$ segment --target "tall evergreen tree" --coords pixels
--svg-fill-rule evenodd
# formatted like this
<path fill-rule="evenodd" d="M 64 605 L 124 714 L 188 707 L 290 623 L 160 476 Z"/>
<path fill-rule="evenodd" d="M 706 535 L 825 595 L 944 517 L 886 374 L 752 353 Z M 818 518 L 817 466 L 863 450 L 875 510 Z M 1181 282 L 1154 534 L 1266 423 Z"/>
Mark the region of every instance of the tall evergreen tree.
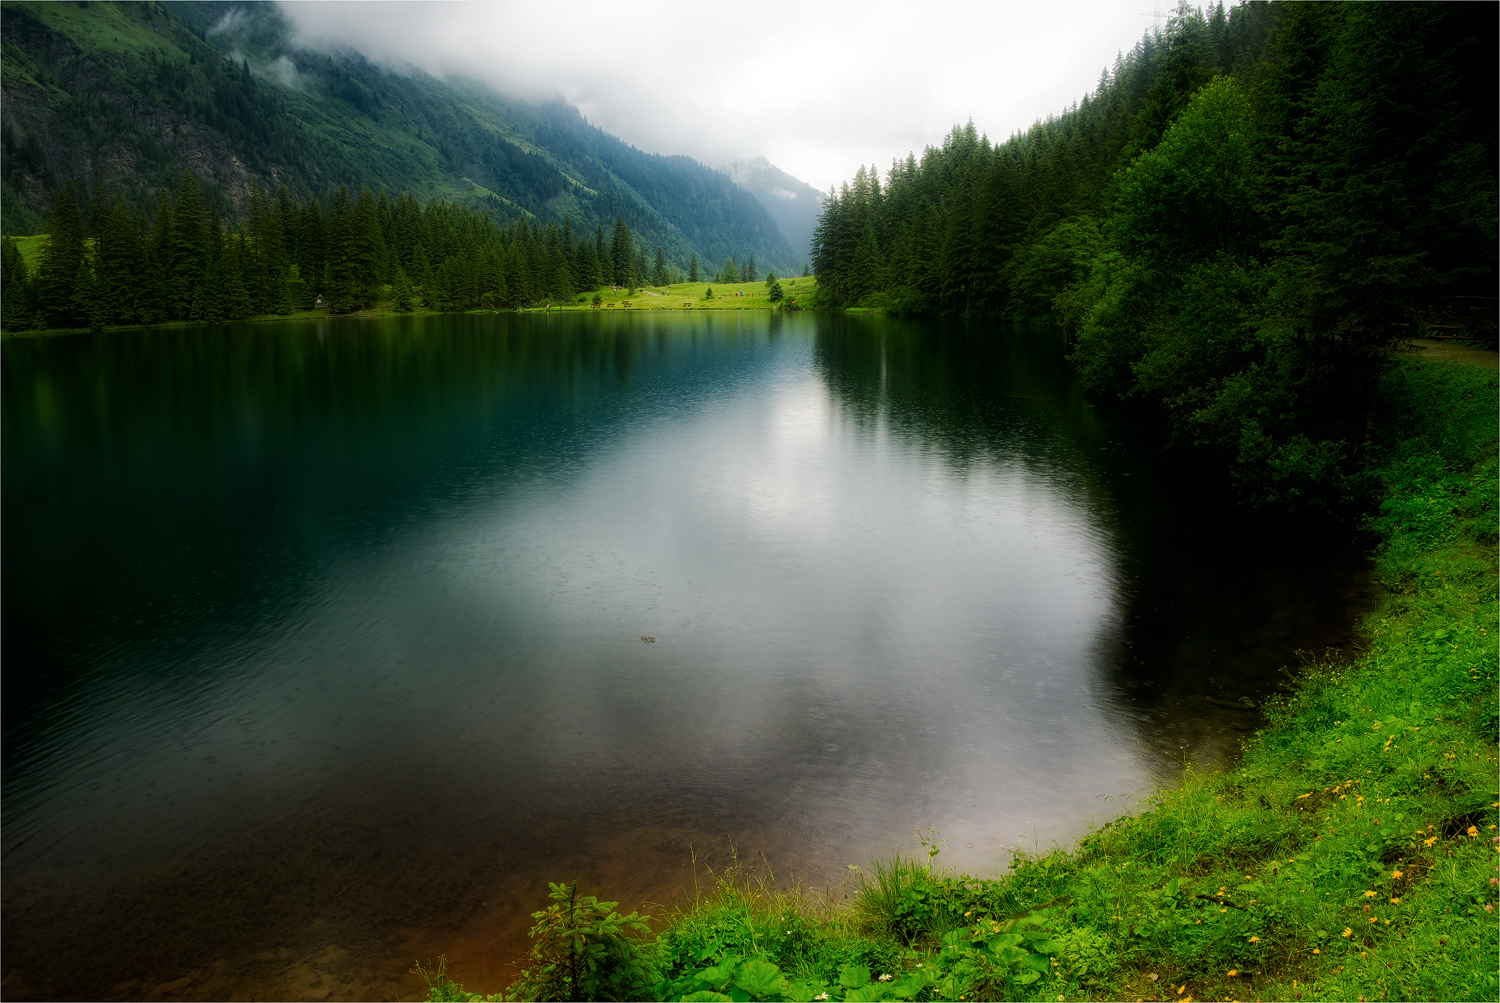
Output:
<path fill-rule="evenodd" d="M 186 319 L 192 315 L 194 300 L 208 276 L 210 228 L 200 188 L 191 171 L 185 169 L 179 180 L 176 202 L 171 217 L 168 314 L 173 318 Z"/>
<path fill-rule="evenodd" d="M 632 282 L 632 273 L 636 268 L 636 255 L 632 235 L 621 214 L 616 217 L 613 233 L 613 237 L 610 248 L 610 258 L 613 265 L 613 281 L 616 286 L 630 286 Z"/>
<path fill-rule="evenodd" d="M 329 308 L 333 313 L 344 313 L 356 311 L 364 305 L 365 276 L 364 243 L 358 234 L 353 204 L 347 186 L 340 186 L 333 195 L 329 210 L 327 250 L 328 287 L 326 291 Z"/>
<path fill-rule="evenodd" d="M 51 222 L 51 229 L 45 244 L 40 272 L 42 308 L 46 324 L 53 327 L 72 326 L 80 320 L 75 294 L 75 288 L 80 270 L 84 265 L 84 225 L 73 183 L 70 179 L 59 191 Z"/>

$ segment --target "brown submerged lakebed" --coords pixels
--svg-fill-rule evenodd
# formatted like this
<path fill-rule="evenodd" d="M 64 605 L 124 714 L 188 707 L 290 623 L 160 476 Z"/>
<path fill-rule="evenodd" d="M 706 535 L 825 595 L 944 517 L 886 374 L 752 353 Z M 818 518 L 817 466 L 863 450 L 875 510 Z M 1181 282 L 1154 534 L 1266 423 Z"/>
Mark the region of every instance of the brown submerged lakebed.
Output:
<path fill-rule="evenodd" d="M 1175 776 L 1184 757 L 1210 762 L 1232 752 L 1257 719 L 1243 707 L 1283 684 L 1295 650 L 1343 646 L 1370 593 L 1358 545 L 1324 545 L 1249 522 L 1161 453 L 1159 442 L 1081 392 L 1054 331 L 748 312 L 734 315 L 472 316 L 235 326 L 4 342 L 4 992 L 8 998 L 420 998 L 411 963 L 446 954 L 459 981 L 490 992 L 509 982 L 549 880 L 572 880 L 629 908 L 678 902 L 706 872 L 737 853 L 810 890 L 849 893 L 849 865 L 913 848 L 913 830 L 934 825 L 947 840 L 939 863 L 980 874 L 1000 871 L 1013 847 L 1069 842 Z"/>

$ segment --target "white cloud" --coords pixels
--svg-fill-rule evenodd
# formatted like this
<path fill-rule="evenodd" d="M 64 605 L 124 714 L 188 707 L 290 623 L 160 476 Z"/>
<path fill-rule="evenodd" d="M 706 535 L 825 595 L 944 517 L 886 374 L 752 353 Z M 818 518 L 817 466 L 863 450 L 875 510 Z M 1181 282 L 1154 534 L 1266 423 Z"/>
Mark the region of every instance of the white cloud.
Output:
<path fill-rule="evenodd" d="M 559 96 L 579 107 L 592 122 L 649 152 L 685 153 L 713 165 L 764 153 L 775 165 L 821 189 L 850 177 L 861 163 L 888 167 L 891 160 L 940 141 L 950 127 L 971 120 L 992 138 L 1002 138 L 1068 106 L 1095 87 L 1100 75 L 1153 24 L 1138 0 L 1077 0 L 1067 3 L 977 2 L 797 3 L 609 2 L 416 3 L 315 1 L 282 4 L 304 45 L 347 45 L 388 66 L 410 64 L 439 76 L 468 75 L 522 98 Z"/>

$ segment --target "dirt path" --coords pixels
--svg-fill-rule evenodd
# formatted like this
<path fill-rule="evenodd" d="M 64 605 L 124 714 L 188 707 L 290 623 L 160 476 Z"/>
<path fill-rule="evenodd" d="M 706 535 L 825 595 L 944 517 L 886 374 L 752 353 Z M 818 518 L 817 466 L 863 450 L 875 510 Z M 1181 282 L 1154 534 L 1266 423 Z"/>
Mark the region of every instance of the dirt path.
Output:
<path fill-rule="evenodd" d="M 1410 343 L 1417 357 L 1424 359 L 1454 361 L 1467 363 L 1493 369 L 1500 368 L 1500 353 L 1493 349 L 1479 348 L 1460 343 L 1430 339 L 1413 339 Z"/>

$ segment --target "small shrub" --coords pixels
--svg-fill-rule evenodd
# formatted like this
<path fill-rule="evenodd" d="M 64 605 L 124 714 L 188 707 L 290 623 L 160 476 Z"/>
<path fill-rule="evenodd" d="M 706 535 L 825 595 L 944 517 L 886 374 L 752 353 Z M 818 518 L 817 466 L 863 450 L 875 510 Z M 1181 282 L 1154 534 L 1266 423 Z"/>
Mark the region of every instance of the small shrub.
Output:
<path fill-rule="evenodd" d="M 616 902 L 600 902 L 593 896 L 579 897 L 576 881 L 572 885 L 549 883 L 552 904 L 532 916 L 537 921 L 530 932 L 533 943 L 527 968 L 512 989 L 512 996 L 533 1000 L 621 1000 L 645 998 L 658 976 L 640 941 L 629 933 L 646 934 L 648 917 L 633 912 L 623 917 L 615 911 Z"/>

